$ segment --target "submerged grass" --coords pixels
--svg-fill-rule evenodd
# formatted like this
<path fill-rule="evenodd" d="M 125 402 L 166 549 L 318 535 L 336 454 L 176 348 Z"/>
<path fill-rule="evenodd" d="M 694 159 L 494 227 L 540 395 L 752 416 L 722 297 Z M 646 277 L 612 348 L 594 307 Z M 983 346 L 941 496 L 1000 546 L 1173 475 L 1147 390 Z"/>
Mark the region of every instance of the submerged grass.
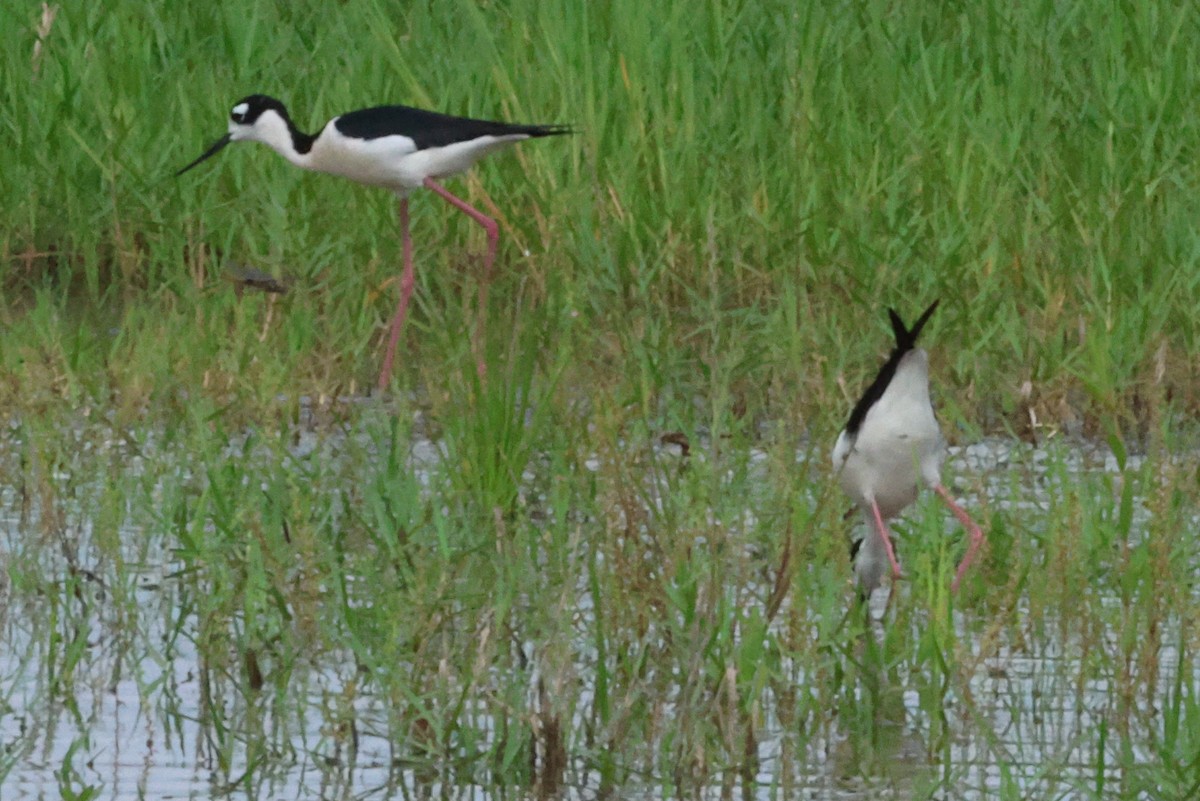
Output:
<path fill-rule="evenodd" d="M 1 213 L 0 397 L 10 422 L 0 450 L 3 651 L 0 667 L 0 779 L 20 780 L 33 750 L 66 741 L 50 784 L 26 796 L 99 797 L 101 781 L 85 765 L 111 689 L 128 683 L 163 744 L 205 767 L 219 792 L 259 796 L 295 763 L 318 757 L 326 797 L 362 794 L 353 772 L 385 751 L 392 781 L 618 792 L 640 787 L 685 796 L 718 786 L 785 798 L 812 786 L 917 797 L 1104 798 L 1194 794 L 1197 746 L 1195 437 L 1198 286 L 1194 157 L 1200 23 L 1185 8 L 1069 2 L 939 8 L 877 2 L 632 4 L 396 4 L 351 0 L 332 13 L 323 4 L 220 3 L 167 10 L 151 3 L 0 8 Z M 984 563 L 957 598 L 946 587 L 963 546 L 931 499 L 908 513 L 902 558 L 912 577 L 881 628 L 849 608 L 842 500 L 825 473 L 826 447 L 887 342 L 883 308 L 915 309 L 944 298 L 927 334 L 945 429 L 954 442 L 992 431 L 1050 443 L 1063 431 L 1106 443 L 1107 470 L 1066 447 L 1012 450 L 1005 465 L 950 464 L 990 535 Z M 386 100 L 512 120 L 572 123 L 574 138 L 528 143 L 483 165 L 454 187 L 502 221 L 499 269 L 483 339 L 487 380 L 475 373 L 479 231 L 431 196 L 413 198 L 418 287 L 392 395 L 367 400 L 398 288 L 394 201 L 382 193 L 295 171 L 261 148 L 239 147 L 179 181 L 170 176 L 223 128 L 229 105 L 255 90 L 281 96 L 308 130 L 335 113 Z M 228 278 L 251 269 L 289 279 L 287 295 L 239 294 Z"/>
<path fill-rule="evenodd" d="M 990 536 L 988 558 L 957 598 L 948 594 L 948 580 L 964 545 L 930 498 L 902 526 L 902 558 L 910 575 L 882 626 L 851 604 L 840 503 L 822 499 L 822 468 L 796 460 L 790 439 L 767 439 L 755 447 L 694 437 L 686 457 L 610 421 L 571 426 L 552 405 L 548 423 L 525 422 L 530 454 L 513 501 L 484 491 L 454 452 L 452 429 L 428 441 L 378 405 L 363 408 L 345 430 L 225 428 L 210 415 L 139 432 L 101 419 L 66 428 L 28 418 L 3 441 L 8 508 L 21 517 L 4 527 L 6 640 L 24 658 L 4 660 L 7 709 L 30 724 L 14 741 L 19 755 L 65 729 L 81 731 L 60 772 L 60 785 L 101 785 L 79 762 L 101 744 L 86 733 L 102 724 L 108 688 L 128 682 L 167 744 L 202 762 L 221 786 L 252 796 L 276 786 L 291 765 L 317 758 L 324 782 L 344 782 L 345 797 L 363 790 L 354 773 L 386 755 L 396 781 L 613 790 L 657 786 L 665 795 L 686 795 L 717 785 L 786 798 L 805 788 L 893 787 L 901 795 L 1054 798 L 1066 792 L 1123 799 L 1155 786 L 1188 790 L 1200 727 L 1194 700 L 1196 595 L 1189 582 L 1196 559 L 1194 464 L 1138 456 L 1090 469 L 1076 450 L 1012 448 L 1000 473 L 955 463 L 960 476 L 972 476 Z M 782 604 L 771 605 L 788 531 L 794 551 Z M 550 387 L 547 364 L 530 383 Z"/>

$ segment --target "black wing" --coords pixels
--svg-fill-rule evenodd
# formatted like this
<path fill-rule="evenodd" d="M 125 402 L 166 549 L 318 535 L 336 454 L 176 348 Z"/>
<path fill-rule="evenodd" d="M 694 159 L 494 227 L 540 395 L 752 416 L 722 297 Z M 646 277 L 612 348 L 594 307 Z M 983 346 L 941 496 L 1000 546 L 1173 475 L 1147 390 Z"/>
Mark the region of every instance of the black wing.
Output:
<path fill-rule="evenodd" d="M 375 107 L 351 112 L 337 118 L 334 124 L 339 132 L 349 137 L 369 140 L 398 134 L 412 139 L 418 150 L 443 146 L 487 136 L 501 136 L 521 134 L 531 137 L 539 137 L 572 133 L 571 128 L 561 125 L 525 125 L 458 117 L 406 106 L 395 105 Z"/>

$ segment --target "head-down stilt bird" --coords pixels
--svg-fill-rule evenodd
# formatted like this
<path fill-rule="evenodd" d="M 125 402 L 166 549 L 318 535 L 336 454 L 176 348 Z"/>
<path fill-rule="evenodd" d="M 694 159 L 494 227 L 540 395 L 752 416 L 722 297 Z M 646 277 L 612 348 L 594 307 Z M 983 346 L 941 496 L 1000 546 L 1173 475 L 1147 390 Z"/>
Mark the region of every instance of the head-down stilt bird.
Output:
<path fill-rule="evenodd" d="M 867 519 L 866 536 L 851 548 L 858 591 L 865 597 L 880 585 L 888 566 L 894 579 L 901 575 L 887 523 L 915 500 L 921 483 L 933 489 L 969 533 L 970 543 L 950 586 L 955 592 L 984 539 L 983 531 L 955 501 L 940 481 L 940 468 L 945 455 L 945 444 L 929 396 L 928 353 L 915 345 L 918 336 L 938 305 L 935 300 L 909 330 L 895 311 L 888 309 L 896 344 L 872 383 L 855 405 L 844 429 L 839 435 L 831 457 L 840 485 Z"/>

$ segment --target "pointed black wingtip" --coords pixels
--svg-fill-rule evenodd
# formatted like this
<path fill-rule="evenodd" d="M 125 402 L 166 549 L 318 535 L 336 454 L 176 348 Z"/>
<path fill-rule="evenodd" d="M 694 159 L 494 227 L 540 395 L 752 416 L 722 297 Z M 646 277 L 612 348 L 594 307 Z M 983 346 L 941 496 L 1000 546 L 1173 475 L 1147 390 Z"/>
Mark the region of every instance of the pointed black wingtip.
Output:
<path fill-rule="evenodd" d="M 914 343 L 923 328 L 937 308 L 940 302 L 940 298 L 933 301 L 928 308 L 924 311 L 920 317 L 910 330 L 911 337 Z"/>
<path fill-rule="evenodd" d="M 918 319 L 911 328 L 906 327 L 902 319 L 894 309 L 889 307 L 888 312 L 896 342 L 896 349 L 903 352 L 913 348 L 920 333 L 936 309 L 941 298 L 934 300 Z"/>
<path fill-rule="evenodd" d="M 533 135 L 538 137 L 545 136 L 573 135 L 577 133 L 577 129 L 572 124 L 551 124 L 537 126 Z"/>

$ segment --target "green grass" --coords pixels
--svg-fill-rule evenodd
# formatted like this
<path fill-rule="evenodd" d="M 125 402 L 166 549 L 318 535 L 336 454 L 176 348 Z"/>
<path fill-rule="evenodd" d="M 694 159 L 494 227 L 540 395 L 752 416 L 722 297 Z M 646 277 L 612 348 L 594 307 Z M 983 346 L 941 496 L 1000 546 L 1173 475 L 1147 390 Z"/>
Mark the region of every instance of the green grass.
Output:
<path fill-rule="evenodd" d="M 844 7 L 728 4 L 559 8 L 533 3 L 404 8 L 354 1 L 331 13 L 319 4 L 226 4 L 185 11 L 126 1 L 103 12 L 60 9 L 37 54 L 34 10 L 4 10 L 3 209 L 0 213 L 0 256 L 7 263 L 4 361 L 11 395 L 111 395 L 160 408 L 181 388 L 201 388 L 255 408 L 283 393 L 324 396 L 368 387 L 381 355 L 399 256 L 392 201 L 382 192 L 295 170 L 261 147 L 241 146 L 179 180 L 171 175 L 222 130 L 230 103 L 251 90 L 280 95 L 309 130 L 337 112 L 389 99 L 458 113 L 574 124 L 577 137 L 526 144 L 455 184 L 503 221 L 496 308 L 523 296 L 532 305 L 567 311 L 542 335 L 571 356 L 566 384 L 612 383 L 646 409 L 679 396 L 725 388 L 755 412 L 835 424 L 846 401 L 834 378 L 856 386 L 880 347 L 884 304 L 915 310 L 937 295 L 944 303 L 929 332 L 941 386 L 972 427 L 1021 431 L 1032 409 L 1043 423 L 1077 422 L 1096 432 L 1109 420 L 1127 431 L 1200 407 L 1193 364 L 1197 299 L 1194 172 L 1197 26 L 1185 10 L 1052 3 L 921 12 L 868 1 Z M 470 320 L 482 236 L 436 198 L 419 194 L 414 209 L 419 284 L 416 319 L 405 334 L 403 385 L 455 358 Z M 221 275 L 232 264 L 293 276 L 296 288 L 268 320 L 259 299 L 237 302 Z"/>
<path fill-rule="evenodd" d="M 1073 450 L 1051 449 L 1045 465 L 1015 450 L 988 505 L 973 504 L 990 530 L 988 556 L 957 598 L 948 594 L 949 577 L 965 543 L 928 497 L 902 523 L 902 558 L 911 578 L 884 625 L 867 628 L 850 606 L 840 501 L 796 502 L 824 488 L 819 466 L 795 463 L 791 443 L 772 439 L 757 451 L 735 441 L 714 454 L 697 447 L 687 459 L 658 453 L 613 425 L 585 435 L 565 423 L 529 428 L 532 457 L 515 504 L 480 508 L 492 489 L 450 456 L 416 471 L 409 450 L 418 439 L 384 409 L 360 413 L 347 435 L 230 431 L 208 416 L 139 434 L 100 420 L 65 429 L 30 418 L 5 439 L 0 457 L 20 520 L 5 529 L 5 639 L 22 645 L 22 660 L 4 662 L 11 709 L 37 725 L 14 742 L 30 748 L 66 725 L 84 733 L 60 772 L 63 786 L 104 780 L 79 765 L 104 743 L 85 734 L 100 722 L 90 699 L 117 681 L 137 681 L 144 715 L 187 751 L 197 730 L 214 780 L 258 794 L 298 762 L 316 759 L 331 776 L 354 766 L 355 742 L 388 742 L 398 766 L 441 781 L 492 786 L 559 781 L 612 790 L 658 787 L 666 796 L 769 779 L 780 798 L 827 775 L 903 787 L 918 798 L 964 792 L 979 781 L 958 748 L 973 741 L 979 758 L 1007 770 L 1005 798 L 1054 798 L 1070 788 L 1109 787 L 1088 797 L 1135 797 L 1140 786 L 1173 786 L 1185 798 L 1200 730 L 1193 689 L 1196 543 L 1186 532 L 1194 518 L 1194 467 L 1148 458 L 1117 472 L 1079 471 Z M 768 604 L 789 532 L 794 550 L 778 612 Z M 562 776 L 548 775 L 535 754 L 561 753 Z M 458 433 L 447 429 L 441 441 L 448 454 Z M 1095 720 L 1109 733 L 1095 740 Z"/>
<path fill-rule="evenodd" d="M 36 4 L 0 8 L 0 405 L 11 428 L 0 441 L 0 487 L 11 522 L 1 536 L 0 637 L 32 647 L 0 685 L 0 717 L 31 705 L 78 728 L 80 740 L 55 775 L 62 797 L 95 797 L 88 694 L 127 677 L 168 741 L 198 725 L 214 780 L 252 795 L 310 753 L 350 766 L 359 733 L 387 739 L 397 764 L 445 782 L 689 795 L 702 788 L 764 780 L 782 798 L 812 780 L 813 765 L 904 787 L 906 796 L 957 795 L 971 774 L 952 744 L 970 737 L 1001 770 L 1001 797 L 1129 797 L 1158 786 L 1185 798 L 1192 786 L 1200 723 L 1191 677 L 1195 650 L 1197 335 L 1200 299 L 1197 179 L 1200 26 L 1188 8 L 1076 1 L 940 8 L 879 2 L 736 4 L 383 3 L 233 3 L 177 8 L 137 2 L 60 8 L 43 36 Z M 886 306 L 910 317 L 937 296 L 943 300 L 926 333 L 943 425 L 955 443 L 993 434 L 1046 441 L 1081 433 L 1110 447 L 1119 470 L 1072 469 L 1070 447 L 1052 447 L 1046 470 L 1020 450 L 1007 469 L 982 477 L 955 462 L 962 495 L 992 493 L 979 511 L 990 537 L 983 567 L 956 599 L 945 590 L 962 545 L 930 498 L 906 514 L 903 559 L 914 580 L 873 639 L 849 616 L 841 499 L 826 474 L 827 448 L 887 345 Z M 397 101 L 459 114 L 574 125 L 575 137 L 524 143 L 450 185 L 501 221 L 500 253 L 483 338 L 489 377 L 478 380 L 471 346 L 483 235 L 429 192 L 412 198 L 418 283 L 391 393 L 369 400 L 399 286 L 395 201 L 385 193 L 293 169 L 265 148 L 242 145 L 178 179 L 171 176 L 223 130 L 230 105 L 252 91 L 280 96 L 308 131 L 338 112 Z M 993 730 L 997 703 L 1032 716 L 1029 693 L 983 698 L 973 681 L 1052 650 L 1034 673 L 1064 699 L 1033 796 L 1023 762 L 1041 734 Z M 905 689 L 916 691 L 919 769 L 896 772 L 893 731 Z M 290 278 L 288 295 L 236 294 L 227 276 L 247 267 Z M 0 755 L 0 779 L 42 740 L 39 726 Z M 191 680 L 145 679 L 144 664 L 195 663 Z M 692 444 L 686 460 L 661 454 L 655 443 L 676 431 Z M 319 700 L 306 691 L 331 673 L 339 679 Z M 1101 729 L 1070 716 L 1085 706 Z"/>

